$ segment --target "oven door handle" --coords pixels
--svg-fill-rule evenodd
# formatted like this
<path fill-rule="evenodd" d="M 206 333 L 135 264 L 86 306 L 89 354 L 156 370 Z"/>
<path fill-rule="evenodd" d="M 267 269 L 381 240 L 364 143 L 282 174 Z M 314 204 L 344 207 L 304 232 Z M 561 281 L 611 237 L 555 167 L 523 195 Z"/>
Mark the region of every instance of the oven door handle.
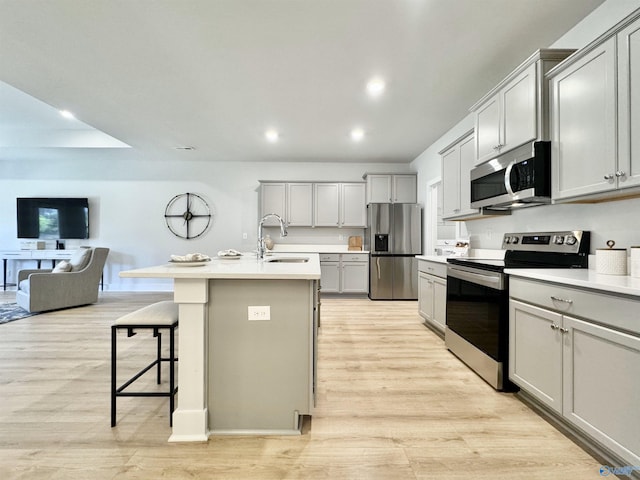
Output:
<path fill-rule="evenodd" d="M 449 276 L 472 283 L 481 285 L 498 290 L 504 290 L 505 288 L 502 274 L 494 275 L 488 275 L 461 270 L 451 267 L 449 267 L 447 274 Z"/>

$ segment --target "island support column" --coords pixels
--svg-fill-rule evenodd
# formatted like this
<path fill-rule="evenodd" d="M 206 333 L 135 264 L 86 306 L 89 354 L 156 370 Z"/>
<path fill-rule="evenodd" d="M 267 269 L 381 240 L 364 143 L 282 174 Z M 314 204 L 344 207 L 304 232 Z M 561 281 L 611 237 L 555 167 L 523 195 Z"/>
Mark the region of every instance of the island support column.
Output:
<path fill-rule="evenodd" d="M 174 302 L 179 305 L 178 392 L 177 407 L 173 414 L 173 427 L 169 442 L 196 442 L 208 440 L 207 385 L 207 328 L 208 279 L 191 279 L 175 278 L 174 283 Z"/>

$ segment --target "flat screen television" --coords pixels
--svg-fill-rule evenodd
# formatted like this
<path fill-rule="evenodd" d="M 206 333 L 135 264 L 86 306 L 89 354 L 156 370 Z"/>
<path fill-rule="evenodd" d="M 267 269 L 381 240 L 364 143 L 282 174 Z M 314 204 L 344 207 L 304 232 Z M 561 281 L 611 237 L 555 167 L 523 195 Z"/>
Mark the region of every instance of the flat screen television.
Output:
<path fill-rule="evenodd" d="M 89 207 L 87 198 L 17 198 L 17 237 L 23 239 L 85 239 L 89 238 Z"/>

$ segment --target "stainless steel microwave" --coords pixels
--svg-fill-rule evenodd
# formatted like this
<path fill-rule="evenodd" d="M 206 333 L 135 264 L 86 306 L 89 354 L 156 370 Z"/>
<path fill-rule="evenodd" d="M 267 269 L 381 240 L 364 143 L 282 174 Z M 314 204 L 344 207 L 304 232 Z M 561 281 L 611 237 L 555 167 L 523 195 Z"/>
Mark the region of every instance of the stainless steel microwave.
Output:
<path fill-rule="evenodd" d="M 531 206 L 551 203 L 550 160 L 550 141 L 535 141 L 523 145 L 472 169 L 470 173 L 471 183 L 471 207 L 504 210 L 518 207 Z"/>

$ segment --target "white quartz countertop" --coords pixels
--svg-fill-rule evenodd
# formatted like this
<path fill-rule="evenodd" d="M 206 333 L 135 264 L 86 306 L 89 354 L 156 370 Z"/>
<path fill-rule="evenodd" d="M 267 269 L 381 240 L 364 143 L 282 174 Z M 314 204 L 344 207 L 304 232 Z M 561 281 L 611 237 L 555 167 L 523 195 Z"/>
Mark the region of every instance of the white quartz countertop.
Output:
<path fill-rule="evenodd" d="M 431 255 L 418 255 L 416 257 L 418 260 L 422 260 L 446 264 L 449 257 L 445 256 Z"/>
<path fill-rule="evenodd" d="M 313 244 L 275 244 L 271 252 L 276 253 L 290 252 L 291 253 L 363 253 L 368 254 L 369 252 L 365 250 L 359 251 L 348 251 L 348 245 L 344 244 L 329 245 Z"/>
<path fill-rule="evenodd" d="M 320 279 L 321 274 L 318 254 L 313 253 L 299 254 L 275 254 L 266 256 L 264 260 L 258 260 L 254 253 L 244 255 L 238 258 L 228 259 L 215 257 L 210 261 L 198 266 L 187 266 L 176 263 L 172 263 L 119 272 L 120 277 L 141 278 L 199 278 L 222 279 L 306 279 L 311 280 Z M 289 258 L 309 258 L 308 262 L 300 263 L 284 263 L 270 262 L 269 260 L 282 257 Z"/>
<path fill-rule="evenodd" d="M 640 296 L 640 278 L 625 276 L 597 274 L 594 269 L 508 269 L 504 272 L 512 276 L 514 276 L 557 283 L 565 285 L 586 288 L 627 295 Z"/>

